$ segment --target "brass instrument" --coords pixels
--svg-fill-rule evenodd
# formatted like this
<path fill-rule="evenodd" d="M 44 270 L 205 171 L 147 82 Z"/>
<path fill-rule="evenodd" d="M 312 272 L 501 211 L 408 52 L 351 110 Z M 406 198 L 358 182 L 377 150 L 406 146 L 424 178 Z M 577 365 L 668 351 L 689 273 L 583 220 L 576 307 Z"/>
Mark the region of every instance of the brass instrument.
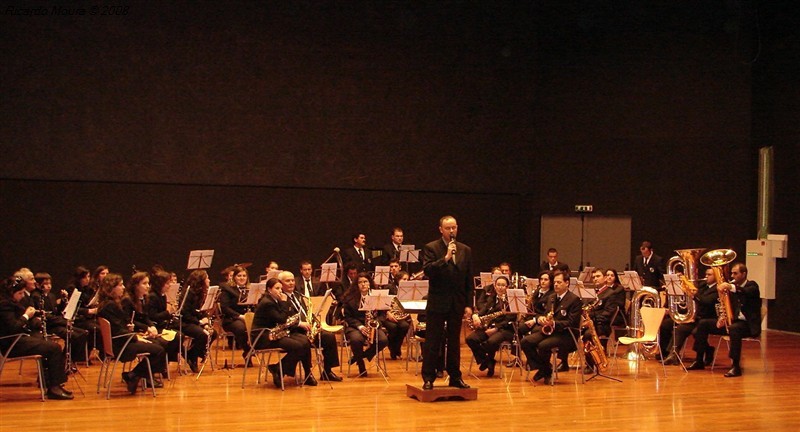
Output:
<path fill-rule="evenodd" d="M 364 324 L 367 329 L 366 341 L 363 350 L 365 351 L 375 343 L 376 334 L 379 326 L 378 320 L 374 318 L 371 310 L 367 310 L 365 313 L 365 322 Z"/>
<path fill-rule="evenodd" d="M 555 303 L 553 303 L 550 310 L 545 317 L 545 324 L 542 324 L 541 330 L 544 335 L 550 335 L 554 332 L 555 324 L 553 319 Z"/>
<path fill-rule="evenodd" d="M 717 249 L 705 253 L 700 259 L 701 263 L 711 268 L 714 273 L 718 289 L 719 301 L 719 306 L 717 307 L 718 321 L 724 324 L 726 331 L 732 323 L 734 316 L 728 289 L 721 289 L 723 283 L 726 283 L 729 279 L 729 264 L 736 259 L 736 252 L 730 249 Z"/>
<path fill-rule="evenodd" d="M 584 341 L 584 353 L 591 357 L 599 371 L 603 371 L 606 370 L 609 364 L 609 360 L 598 336 L 593 322 L 590 316 L 590 311 L 600 302 L 596 302 L 582 307 L 582 328 L 585 327 L 591 336 L 590 340 Z"/>
<path fill-rule="evenodd" d="M 417 272 L 412 274 L 409 279 L 410 280 L 422 280 L 424 277 L 424 270 L 421 270 Z"/>
<path fill-rule="evenodd" d="M 531 292 L 527 294 L 525 300 L 525 304 L 529 312 L 533 310 L 533 303 L 532 305 L 533 298 L 538 289 L 534 290 L 531 290 Z M 519 313 L 517 317 L 517 322 L 522 323 L 525 319 L 528 313 Z"/>
<path fill-rule="evenodd" d="M 504 309 L 496 312 L 481 316 L 479 315 L 480 325 L 476 327 L 471 319 L 467 320 L 468 325 L 471 330 L 476 330 L 480 328 L 486 328 L 494 319 L 503 315 L 507 313 Z"/>
<path fill-rule="evenodd" d="M 304 297 L 303 298 L 306 304 L 307 315 L 309 320 L 310 329 L 307 333 L 307 337 L 313 345 L 318 335 L 321 330 L 321 323 L 319 317 L 313 314 L 313 305 L 311 297 Z"/>
<path fill-rule="evenodd" d="M 681 324 L 693 322 L 696 314 L 696 308 L 694 296 L 697 292 L 696 283 L 700 281 L 698 267 L 700 255 L 707 249 L 701 248 L 689 249 L 675 250 L 678 255 L 671 257 L 667 264 L 667 272 L 670 274 L 679 274 L 678 267 L 681 268 L 681 287 L 684 293 L 684 296 L 674 296 L 670 298 L 669 307 L 669 314 L 676 323 Z"/>
<path fill-rule="evenodd" d="M 286 322 L 278 325 L 274 328 L 268 329 L 268 337 L 270 341 L 279 340 L 289 335 L 290 328 L 298 323 L 300 319 L 300 312 L 287 318 Z"/>
<path fill-rule="evenodd" d="M 390 314 L 398 321 L 406 320 L 410 315 L 405 309 L 402 305 L 400 301 L 397 297 L 394 297 L 391 305 L 391 309 L 387 312 Z"/>
<path fill-rule="evenodd" d="M 631 300 L 630 309 L 630 325 L 629 329 L 634 331 L 634 337 L 641 337 L 644 332 L 644 327 L 641 316 L 640 309 L 643 307 L 648 307 L 661 308 L 661 299 L 658 293 L 654 288 L 648 287 L 643 287 L 635 292 Z M 657 343 L 653 342 L 644 344 L 645 351 L 653 355 L 658 349 Z"/>

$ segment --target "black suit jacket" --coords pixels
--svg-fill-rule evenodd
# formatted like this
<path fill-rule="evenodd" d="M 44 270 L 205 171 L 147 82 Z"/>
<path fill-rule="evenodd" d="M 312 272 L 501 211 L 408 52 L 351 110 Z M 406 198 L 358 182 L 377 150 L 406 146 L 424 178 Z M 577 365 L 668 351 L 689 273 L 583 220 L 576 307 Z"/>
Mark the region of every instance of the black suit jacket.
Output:
<path fill-rule="evenodd" d="M 593 309 L 593 314 L 592 318 L 595 325 L 621 325 L 624 321 L 625 306 L 626 294 L 623 287 L 620 284 L 613 287 L 608 287 L 598 294 L 598 299 Z M 618 309 L 619 311 L 613 323 L 610 322 L 614 314 Z"/>
<path fill-rule="evenodd" d="M 553 310 L 554 330 L 553 334 L 564 332 L 570 329 L 576 332 L 580 325 L 583 302 L 579 297 L 568 290 L 564 295 L 563 299 L 559 303 L 557 295 L 551 296 L 546 307 L 547 312 Z"/>
<path fill-rule="evenodd" d="M 382 265 L 389 265 L 390 260 L 395 258 L 399 258 L 399 251 L 395 247 L 393 242 L 384 245 L 382 249 L 381 261 Z"/>
<path fill-rule="evenodd" d="M 557 262 L 557 263 L 554 269 L 551 269 L 548 261 L 545 261 L 541 263 L 540 267 L 540 271 L 551 271 L 560 270 L 564 272 L 569 272 L 569 266 L 565 263 L 561 262 Z"/>
<path fill-rule="evenodd" d="M 371 255 L 371 251 L 366 247 L 362 249 L 364 254 L 364 258 L 362 261 L 361 257 L 355 247 L 351 245 L 343 250 L 341 254 L 343 261 L 343 267 L 350 263 L 355 263 L 358 270 L 360 272 L 371 270 L 372 264 Z"/>
<path fill-rule="evenodd" d="M 640 254 L 634 259 L 633 268 L 643 279 L 643 285 L 660 290 L 664 280 L 665 265 L 661 257 L 653 253 L 652 253 L 647 266 L 644 265 L 644 257 Z"/>
<path fill-rule="evenodd" d="M 325 294 L 325 289 L 321 285 L 318 279 L 311 277 L 311 291 L 310 296 L 321 296 Z M 302 275 L 295 278 L 295 292 L 305 292 L 305 280 Z"/>
<path fill-rule="evenodd" d="M 743 313 L 748 324 L 751 336 L 759 336 L 761 329 L 761 307 L 760 290 L 758 284 L 754 281 L 748 280 L 741 286 L 737 286 L 736 291 L 731 297 L 734 309 L 734 318 L 738 317 L 740 311 Z M 737 301 L 733 301 L 734 297 Z"/>
<path fill-rule="evenodd" d="M 429 291 L 426 311 L 444 313 L 451 311 L 458 312 L 463 312 L 464 308 L 472 305 L 474 282 L 472 274 L 471 248 L 460 242 L 456 243 L 456 265 L 451 261 L 443 261 L 448 248 L 442 238 L 424 245 L 423 254 L 423 270 L 429 281 Z"/>

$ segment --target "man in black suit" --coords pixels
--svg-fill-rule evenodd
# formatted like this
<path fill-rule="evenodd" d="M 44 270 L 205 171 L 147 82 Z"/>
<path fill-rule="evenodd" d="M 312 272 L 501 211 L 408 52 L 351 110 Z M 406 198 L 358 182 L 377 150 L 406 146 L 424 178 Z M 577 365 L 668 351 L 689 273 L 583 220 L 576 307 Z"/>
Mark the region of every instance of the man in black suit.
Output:
<path fill-rule="evenodd" d="M 553 371 L 549 360 L 552 348 L 559 347 L 559 353 L 574 351 L 576 348 L 571 331 L 578 331 L 580 324 L 582 308 L 582 301 L 578 296 L 568 291 L 569 283 L 569 275 L 557 270 L 553 275 L 555 295 L 551 297 L 546 308 L 548 314 L 536 316 L 535 321 L 540 327 L 521 340 L 520 347 L 525 352 L 530 370 L 538 369 L 534 377 L 534 381 L 544 378 L 546 384 L 551 384 Z M 545 334 L 544 327 L 552 328 L 552 334 Z M 553 316 L 548 316 L 551 311 Z"/>
<path fill-rule="evenodd" d="M 713 319 L 716 323 L 716 306 L 719 297 L 716 287 L 716 277 L 713 270 L 709 268 L 705 273 L 705 279 L 700 282 L 697 286 L 697 292 L 694 297 L 696 303 L 695 316 L 692 322 L 684 323 L 677 325 L 674 330 L 675 336 L 672 342 L 673 330 L 671 324 L 665 334 L 662 327 L 660 337 L 669 340 L 666 350 L 661 352 L 670 352 L 669 356 L 664 359 L 664 365 L 678 365 L 683 360 L 676 354 L 682 352 L 683 346 L 689 336 L 696 333 L 698 323 L 705 319 Z M 710 346 L 706 348 L 703 360 L 705 365 L 712 365 L 714 354 L 714 348 Z"/>
<path fill-rule="evenodd" d="M 372 270 L 372 260 L 370 255 L 370 251 L 366 249 L 366 236 L 362 233 L 357 233 L 352 236 L 353 245 L 346 247 L 342 252 L 343 265 L 346 266 L 350 263 L 354 263 L 358 272 L 363 272 Z"/>
<path fill-rule="evenodd" d="M 390 261 L 394 259 L 400 260 L 400 247 L 403 243 L 404 237 L 402 228 L 398 227 L 394 227 L 392 231 L 391 241 L 383 246 L 381 258 L 382 265 L 389 265 Z"/>
<path fill-rule="evenodd" d="M 300 263 L 300 277 L 296 279 L 296 286 L 298 291 L 303 295 L 307 297 L 320 296 L 324 295 L 325 293 L 319 282 L 319 280 L 312 277 L 313 273 L 313 267 L 310 261 L 305 260 Z"/>
<path fill-rule="evenodd" d="M 547 260 L 542 262 L 540 266 L 540 271 L 553 271 L 560 270 L 564 272 L 569 273 L 569 266 L 565 263 L 558 261 L 558 251 L 554 248 L 549 248 L 547 252 Z"/>
<path fill-rule="evenodd" d="M 742 340 L 745 337 L 759 337 L 761 330 L 761 309 L 760 290 L 758 285 L 755 281 L 747 280 L 747 267 L 742 263 L 735 263 L 731 270 L 731 276 L 734 280 L 730 283 L 723 282 L 717 284 L 717 292 L 728 290 L 732 313 L 731 322 L 726 331 L 725 324 L 720 318 L 704 319 L 698 323 L 693 350 L 697 353 L 697 360 L 687 369 L 692 370 L 704 370 L 703 354 L 708 350 L 708 334 L 730 335 L 730 345 L 729 356 L 733 362 L 730 370 L 723 375 L 727 377 L 737 377 L 742 375 L 740 364 Z"/>
<path fill-rule="evenodd" d="M 652 287 L 657 290 L 661 290 L 664 282 L 665 265 L 661 257 L 655 254 L 650 241 L 643 241 L 640 247 L 641 254 L 636 257 L 633 264 L 633 269 L 642 277 L 644 286 Z"/>
<path fill-rule="evenodd" d="M 313 311 L 308 309 L 306 300 L 302 294 L 296 290 L 296 280 L 293 274 L 288 271 L 282 271 L 278 276 L 282 286 L 282 291 L 286 295 L 290 310 L 290 316 L 300 312 L 300 319 L 298 325 L 291 331 L 305 335 L 311 330 L 313 318 Z M 317 337 L 310 341 L 313 346 L 321 347 L 324 366 L 324 371 L 320 376 L 320 380 L 325 381 L 342 381 L 342 379 L 333 372 L 333 368 L 339 366 L 339 359 L 335 334 L 320 330 Z M 309 379 L 314 380 L 313 376 Z"/>
<path fill-rule="evenodd" d="M 424 382 L 423 390 L 433 389 L 433 383 L 436 378 L 436 370 L 440 362 L 441 348 L 443 343 L 447 343 L 446 368 L 449 375 L 449 386 L 460 388 L 470 388 L 462 379 L 460 368 L 460 338 L 462 319 L 472 315 L 471 304 L 474 286 L 471 263 L 471 250 L 469 246 L 456 241 L 458 225 L 454 216 L 443 216 L 439 222 L 439 231 L 443 237 L 425 245 L 423 252 L 423 270 L 429 281 L 429 290 L 426 311 L 427 328 L 425 350 L 423 354 L 422 374 Z"/>

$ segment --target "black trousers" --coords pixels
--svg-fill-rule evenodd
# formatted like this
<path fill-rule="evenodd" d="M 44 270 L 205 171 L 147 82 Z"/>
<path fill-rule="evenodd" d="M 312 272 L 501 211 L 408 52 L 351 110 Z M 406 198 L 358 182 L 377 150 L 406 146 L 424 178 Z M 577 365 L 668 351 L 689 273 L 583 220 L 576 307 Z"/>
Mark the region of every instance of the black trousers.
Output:
<path fill-rule="evenodd" d="M 506 329 L 500 329 L 489 337 L 484 329 L 478 329 L 469 334 L 466 338 L 466 343 L 471 349 L 477 363 L 481 364 L 490 360 L 494 359 L 496 353 L 503 342 L 510 342 L 513 338 L 513 331 Z"/>
<path fill-rule="evenodd" d="M 246 356 L 250 348 L 248 341 L 247 334 L 246 326 L 243 320 L 239 319 L 235 320 L 229 321 L 224 321 L 222 326 L 225 331 L 233 333 L 236 344 L 239 348 L 243 350 L 243 356 Z"/>
<path fill-rule="evenodd" d="M 434 382 L 436 378 L 436 372 L 441 362 L 440 359 L 443 346 L 447 346 L 446 353 L 445 368 L 452 382 L 462 379 L 460 368 L 460 337 L 462 321 L 464 312 L 452 310 L 444 313 L 432 311 L 428 311 L 426 315 L 426 341 L 423 352 L 422 376 L 424 381 Z"/>
<path fill-rule="evenodd" d="M 571 335 L 566 331 L 557 332 L 550 335 L 546 335 L 540 331 L 535 331 L 529 335 L 521 339 L 520 346 L 523 352 L 525 352 L 530 370 L 539 369 L 552 373 L 552 367 L 549 361 L 552 348 L 559 347 L 559 359 L 563 353 L 566 355 L 576 349 L 574 341 Z"/>
<path fill-rule="evenodd" d="M 335 334 L 324 331 L 320 331 L 317 336 L 312 345 L 316 346 L 320 346 L 324 360 L 324 370 L 329 371 L 340 364 L 337 343 Z"/>
<path fill-rule="evenodd" d="M 118 356 L 120 361 L 125 362 L 134 360 L 138 354 L 147 353 L 153 373 L 160 373 L 166 369 L 165 349 L 159 344 L 155 343 L 139 342 L 135 337 L 125 348 L 124 352 L 120 353 L 123 347 L 125 338 L 120 338 L 114 341 L 114 353 Z M 148 377 L 146 362 L 140 362 L 131 372 L 140 378 Z"/>
<path fill-rule="evenodd" d="M 47 383 L 47 387 L 61 385 L 67 381 L 67 377 L 65 371 L 65 358 L 61 347 L 57 343 L 46 340 L 40 336 L 34 336 L 21 337 L 9 355 L 12 357 L 18 357 L 30 355 L 41 355 L 44 367 L 44 375 Z M 7 347 L 2 348 L 7 350 Z"/>
<path fill-rule="evenodd" d="M 304 334 L 298 333 L 293 333 L 278 340 L 270 341 L 265 332 L 256 344 L 256 349 L 279 348 L 284 349 L 286 353 L 281 360 L 282 367 L 284 375 L 294 377 L 296 368 L 298 362 L 301 363 L 306 374 L 309 374 L 311 370 L 311 345 L 308 339 Z"/>
<path fill-rule="evenodd" d="M 401 356 L 402 345 L 408 332 L 410 325 L 408 319 L 394 322 L 387 319 L 382 322 L 388 332 L 388 346 L 391 355 L 397 357 Z"/>
<path fill-rule="evenodd" d="M 730 347 L 729 354 L 734 366 L 738 366 L 740 362 L 741 356 L 742 338 L 747 337 L 754 337 L 759 335 L 752 335 L 748 323 L 742 320 L 735 320 L 729 327 L 727 333 L 725 327 L 717 328 L 716 324 L 717 320 L 715 319 L 703 319 L 698 322 L 695 338 L 695 343 L 693 349 L 698 355 L 697 359 L 702 359 L 703 354 L 708 350 L 708 336 L 711 334 L 722 335 L 729 334 L 730 338 Z"/>

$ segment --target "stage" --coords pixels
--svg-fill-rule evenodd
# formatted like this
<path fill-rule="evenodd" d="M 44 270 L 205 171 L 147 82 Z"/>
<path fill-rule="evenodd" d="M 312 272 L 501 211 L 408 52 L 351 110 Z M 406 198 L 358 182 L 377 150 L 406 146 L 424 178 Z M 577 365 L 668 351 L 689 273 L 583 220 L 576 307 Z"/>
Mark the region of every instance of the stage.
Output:
<path fill-rule="evenodd" d="M 437 430 L 491 430 L 502 426 L 503 430 L 527 430 L 544 427 L 550 430 L 676 430 L 786 430 L 800 428 L 797 363 L 800 352 L 800 335 L 768 331 L 764 336 L 767 372 L 763 369 L 757 344 L 745 344 L 743 355 L 744 377 L 723 378 L 730 362 L 722 352 L 718 369 L 685 373 L 680 367 L 668 366 L 666 379 L 660 364 L 652 360 L 643 363 L 638 379 L 634 381 L 633 364 L 620 358 L 608 374 L 621 379 L 623 383 L 597 379 L 582 385 L 574 370 L 560 374 L 556 385 L 531 384 L 516 370 L 509 384 L 506 380 L 511 369 L 503 368 L 504 377 L 487 378 L 473 366 L 474 377 L 468 372 L 469 350 L 462 345 L 462 368 L 466 382 L 481 390 L 477 401 L 451 400 L 423 403 L 407 396 L 407 385 L 422 386 L 422 379 L 415 375 L 417 363 L 409 362 L 409 371 L 405 370 L 406 360 L 388 360 L 388 383 L 370 366 L 368 378 L 355 378 L 356 369 L 342 382 L 299 388 L 288 378 L 285 392 L 273 387 L 271 377 L 256 385 L 256 368 L 248 371 L 246 387 L 241 389 L 242 369 L 205 371 L 198 381 L 194 375 L 174 376 L 154 399 L 151 393 L 128 394 L 117 376 L 110 401 L 95 393 L 99 365 L 80 368 L 86 382 L 80 381 L 86 396 L 80 396 L 72 382 L 68 387 L 77 393 L 74 401 L 39 401 L 32 364 L 27 362 L 20 376 L 18 363 L 8 364 L 0 381 L 0 430 L 71 431 L 111 430 L 115 432 L 157 430 L 205 432 L 226 430 L 335 431 L 372 430 L 390 431 Z M 436 388 L 446 386 L 445 380 L 436 380 Z M 219 361 L 231 356 L 221 351 Z M 239 352 L 233 356 L 241 366 Z"/>

